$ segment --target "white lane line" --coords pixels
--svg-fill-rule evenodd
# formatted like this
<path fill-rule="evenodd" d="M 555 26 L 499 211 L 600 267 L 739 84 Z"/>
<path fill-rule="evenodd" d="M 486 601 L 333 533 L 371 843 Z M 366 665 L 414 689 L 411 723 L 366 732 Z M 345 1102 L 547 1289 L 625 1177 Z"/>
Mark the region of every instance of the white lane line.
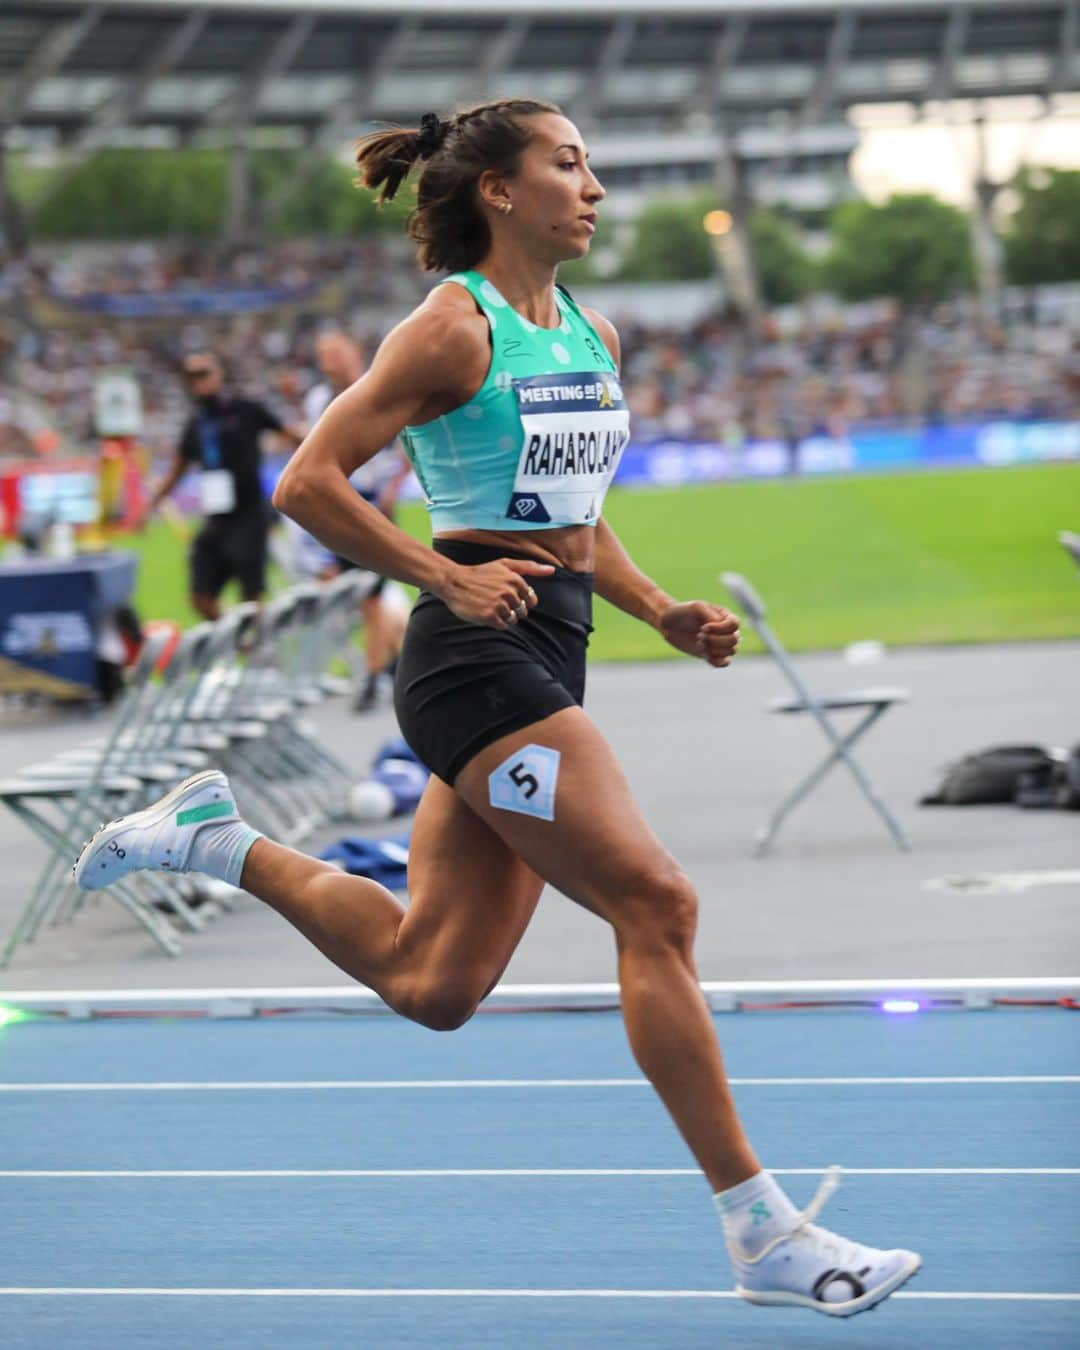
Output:
<path fill-rule="evenodd" d="M 0 1287 L 0 1297 L 176 1297 L 199 1298 L 365 1298 L 408 1299 L 470 1298 L 481 1299 L 651 1299 L 656 1300 L 715 1299 L 734 1299 L 739 1297 L 734 1290 L 549 1289 L 383 1288 L 278 1288 L 50 1287 Z M 1080 1302 L 1080 1293 L 1067 1292 L 995 1291 L 899 1291 L 890 1298 L 916 1301 L 925 1300 L 1054 1302 Z"/>
<path fill-rule="evenodd" d="M 1061 885 L 1080 886 L 1080 870 L 1061 869 L 1026 872 L 982 873 L 941 877 L 924 881 L 923 888 L 927 890 L 977 895 L 996 893 L 1017 893 L 1033 888 Z"/>
<path fill-rule="evenodd" d="M 691 1168 L 462 1168 L 451 1169 L 160 1169 L 0 1170 L 0 1179 L 94 1180 L 149 1179 L 405 1179 L 478 1178 L 700 1177 L 700 1170 Z M 1072 1177 L 1080 1175 L 1080 1167 L 843 1168 L 844 1176 Z M 821 1166 L 813 1168 L 770 1168 L 771 1174 L 781 1176 L 820 1176 L 827 1168 Z"/>
<path fill-rule="evenodd" d="M 551 1079 L 377 1080 L 245 1080 L 223 1081 L 30 1082 L 0 1083 L 0 1093 L 74 1093 L 222 1091 L 345 1091 L 519 1089 L 648 1088 L 646 1079 Z M 732 1087 L 793 1087 L 932 1086 L 1080 1084 L 1080 1074 L 1061 1075 L 1005 1075 L 829 1077 L 764 1077 L 728 1079 Z"/>

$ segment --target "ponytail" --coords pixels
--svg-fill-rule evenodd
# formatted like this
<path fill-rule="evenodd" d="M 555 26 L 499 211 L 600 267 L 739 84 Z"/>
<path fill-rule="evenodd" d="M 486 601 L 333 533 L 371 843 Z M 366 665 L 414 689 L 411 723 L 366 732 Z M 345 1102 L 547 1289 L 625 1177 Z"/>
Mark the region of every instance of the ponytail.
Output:
<path fill-rule="evenodd" d="M 379 203 L 390 201 L 420 160 L 424 162 L 417 186 L 417 205 L 408 220 L 407 232 L 418 244 L 418 258 L 425 270 L 448 271 L 468 270 L 481 260 L 490 246 L 490 229 L 476 199 L 475 186 L 483 172 L 490 170 L 512 176 L 531 135 L 518 119 L 542 113 L 563 114 L 551 103 L 519 99 L 481 105 L 464 110 L 446 122 L 433 113 L 425 113 L 416 129 L 393 128 L 372 133 L 356 141 L 355 152 L 359 185 L 379 191 Z"/>

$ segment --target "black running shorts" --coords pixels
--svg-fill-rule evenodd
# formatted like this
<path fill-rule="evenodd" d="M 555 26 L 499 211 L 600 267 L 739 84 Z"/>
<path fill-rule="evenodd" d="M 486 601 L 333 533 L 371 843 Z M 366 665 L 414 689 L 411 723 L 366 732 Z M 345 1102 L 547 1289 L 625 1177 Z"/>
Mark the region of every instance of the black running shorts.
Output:
<path fill-rule="evenodd" d="M 244 600 L 258 600 L 266 590 L 269 520 L 267 514 L 261 510 L 234 516 L 209 517 L 192 542 L 190 556 L 190 589 L 193 594 L 217 598 L 231 579 L 238 581 Z"/>
<path fill-rule="evenodd" d="M 395 709 L 402 734 L 422 762 L 449 785 L 473 756 L 500 738 L 584 700 L 585 660 L 591 624 L 593 574 L 558 569 L 551 575 L 528 578 L 539 600 L 526 618 L 505 631 L 484 627 L 458 619 L 438 597 L 422 591 L 409 619 L 395 677 Z M 458 541 L 434 540 L 435 551 L 460 564 L 471 566 L 526 554 Z"/>

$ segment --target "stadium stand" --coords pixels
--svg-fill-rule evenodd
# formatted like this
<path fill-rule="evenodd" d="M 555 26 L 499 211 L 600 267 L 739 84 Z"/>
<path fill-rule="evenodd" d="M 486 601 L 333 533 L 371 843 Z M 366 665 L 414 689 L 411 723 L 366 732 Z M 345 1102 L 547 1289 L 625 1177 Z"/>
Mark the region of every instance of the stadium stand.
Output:
<path fill-rule="evenodd" d="M 764 315 L 760 340 L 748 364 L 739 322 L 718 309 L 690 327 L 660 328 L 614 311 L 623 342 L 626 387 L 638 440 L 676 437 L 738 446 L 747 440 L 844 434 L 851 426 L 906 421 L 958 422 L 966 418 L 1068 419 L 1080 413 L 1080 304 L 1071 289 L 1007 294 L 1005 323 L 987 329 L 971 301 L 957 300 L 922 316 L 906 315 L 892 302 L 846 307 L 821 301 Z M 183 251 L 150 244 L 67 252 L 54 266 L 45 258 L 0 271 L 0 285 L 18 299 L 22 317 L 7 373 L 10 403 L 17 388 L 51 411 L 59 434 L 81 444 L 92 438 L 92 388 L 99 368 L 129 365 L 140 379 L 146 419 L 144 441 L 157 454 L 170 450 L 186 407 L 176 365 L 184 350 L 207 341 L 222 354 L 238 387 L 274 404 L 287 419 L 298 418 L 305 393 L 317 379 L 312 338 L 330 320 L 344 323 L 370 351 L 411 289 L 414 301 L 422 284 L 401 241 L 366 240 L 348 244 L 295 241 L 231 256 L 187 246 Z M 183 313 L 184 297 L 220 293 L 224 305 L 236 286 L 267 276 L 289 277 L 304 299 L 241 314 Z M 96 318 L 85 310 L 68 310 L 64 323 L 56 323 L 56 304 L 90 298 L 149 298 L 162 307 L 141 319 Z M 334 276 L 333 305 L 319 301 L 317 278 Z M 178 313 L 169 315 L 168 297 L 176 297 Z"/>
<path fill-rule="evenodd" d="M 0 272 L 0 375 L 53 413 L 60 436 L 86 439 L 93 370 L 110 362 L 131 365 L 140 378 L 147 415 L 145 442 L 156 452 L 170 446 L 182 406 L 172 366 L 185 342 L 212 340 L 231 363 L 234 382 L 292 412 L 313 378 L 310 335 L 331 308 L 370 347 L 389 322 L 370 311 L 415 302 L 419 285 L 403 251 L 383 241 L 299 241 L 262 250 L 244 246 L 252 230 L 249 150 L 256 142 L 336 154 L 374 123 L 415 120 L 418 90 L 434 106 L 524 91 L 559 101 L 584 128 L 614 213 L 631 211 L 657 189 L 720 182 L 740 235 L 755 200 L 826 208 L 847 186 L 847 158 L 857 138 L 844 113 L 855 104 L 925 105 L 949 100 L 1034 95 L 1045 107 L 1080 84 L 1076 0 L 1029 4 L 822 0 L 694 1 L 669 10 L 650 0 L 596 0 L 584 16 L 566 6 L 522 0 L 511 8 L 486 0 L 458 9 L 416 3 L 395 14 L 377 0 L 338 0 L 322 9 L 279 0 L 128 0 L 122 5 L 65 0 L 14 0 L 0 18 L 0 184 L 5 180 L 4 150 L 66 148 L 77 159 L 104 145 L 222 144 L 232 156 L 225 248 L 142 245 L 11 258 Z M 683 437 L 735 446 L 762 437 L 788 442 L 860 424 L 973 417 L 1064 418 L 1075 416 L 1078 393 L 1077 306 L 1005 296 L 1007 322 L 997 332 L 980 325 L 966 303 L 915 318 L 881 307 L 763 315 L 765 335 L 751 365 L 739 359 L 738 333 L 723 313 L 707 316 L 690 332 L 659 331 L 621 313 L 627 380 L 638 438 Z M 277 288 L 270 310 L 152 325 L 180 290 L 219 296 L 218 313 L 238 308 L 241 291 Z M 34 223 L 14 220 L 11 194 L 0 190 L 0 223 L 12 241 Z M 67 322 L 96 305 L 110 322 Z M 6 441 L 19 440 L 18 408 L 7 415 Z M 141 312 L 148 323 L 137 329 L 116 320 Z M 976 211 L 989 213 L 992 194 L 976 193 Z M 280 203 L 259 204 L 264 227 Z"/>

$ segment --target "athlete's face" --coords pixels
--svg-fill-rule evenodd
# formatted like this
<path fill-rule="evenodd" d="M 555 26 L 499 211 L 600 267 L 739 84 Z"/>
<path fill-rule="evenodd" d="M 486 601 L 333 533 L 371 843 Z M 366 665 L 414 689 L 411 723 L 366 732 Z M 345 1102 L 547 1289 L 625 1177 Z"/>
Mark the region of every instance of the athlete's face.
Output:
<path fill-rule="evenodd" d="M 205 400 L 213 397 L 221 391 L 224 381 L 223 370 L 216 356 L 208 352 L 200 352 L 187 355 L 183 363 L 184 380 L 193 399 L 198 400 Z"/>
<path fill-rule="evenodd" d="M 515 177 L 503 180 L 496 204 L 508 201 L 512 209 L 503 219 L 542 256 L 555 263 L 584 256 L 588 252 L 596 224 L 597 207 L 606 193 L 588 165 L 588 153 L 575 125 L 557 114 L 539 114 L 525 119 L 532 134 L 529 144 L 522 153 Z"/>
<path fill-rule="evenodd" d="M 327 333 L 320 336 L 316 343 L 316 357 L 320 370 L 334 388 L 343 390 L 356 381 L 363 372 L 363 364 L 359 350 L 347 335 L 336 333 Z"/>

